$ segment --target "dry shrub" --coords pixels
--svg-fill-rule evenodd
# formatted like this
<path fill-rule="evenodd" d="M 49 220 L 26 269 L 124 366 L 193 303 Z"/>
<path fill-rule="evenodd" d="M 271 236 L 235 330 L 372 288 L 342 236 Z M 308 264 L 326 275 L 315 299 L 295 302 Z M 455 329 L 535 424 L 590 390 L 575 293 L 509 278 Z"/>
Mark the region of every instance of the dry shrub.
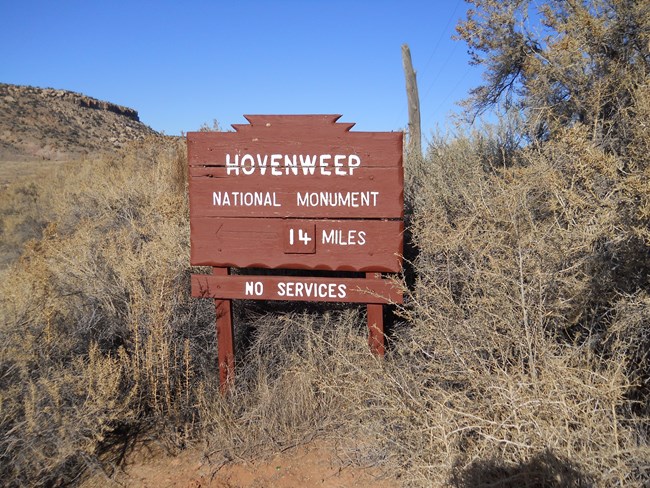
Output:
<path fill-rule="evenodd" d="M 472 137 L 461 137 L 432 147 L 425 167 L 420 167 L 412 233 L 420 252 L 416 263 L 417 281 L 402 314 L 413 327 L 401 333 L 382 379 L 369 388 L 361 401 L 375 401 L 365 434 L 377 436 L 410 482 L 419 485 L 454 483 L 461 486 L 494 486 L 498 479 L 499 486 L 605 486 L 642 484 L 650 472 L 647 427 L 648 337 L 646 285 L 648 276 L 634 271 L 648 269 L 648 252 L 638 253 L 640 245 L 619 209 L 627 179 L 620 174 L 619 161 L 588 142 L 578 127 L 538 151 L 532 147 L 520 153 L 520 163 L 509 168 L 501 164 L 485 165 L 490 159 Z M 475 485 L 479 471 L 483 470 L 482 484 Z M 348 397 L 359 397 L 357 388 Z"/>
<path fill-rule="evenodd" d="M 405 322 L 398 327 L 385 362 L 372 357 L 366 348 L 363 316 L 353 314 L 328 316 L 270 314 L 253 321 L 254 338 L 247 351 L 234 395 L 228 399 L 211 399 L 202 407 L 204 421 L 209 419 L 211 443 L 225 459 L 268 454 L 316 435 L 334 438 L 352 463 L 380 466 L 410 486 L 641 486 L 648 479 L 650 452 L 647 416 L 648 303 L 644 273 L 633 272 L 648 266 L 647 254 L 636 252 L 642 244 L 634 232 L 639 218 L 620 211 L 627 198 L 625 190 L 636 175 L 621 176 L 620 160 L 588 142 L 579 126 L 543 148 L 498 150 L 505 135 L 499 131 L 441 140 L 432 145 L 426 160 L 406 169 L 413 211 L 411 232 L 419 251 L 415 264 L 416 283 L 400 313 Z"/>
<path fill-rule="evenodd" d="M 357 417 L 349 408 L 349 400 L 340 394 L 339 387 L 362 363 L 375 362 L 368 350 L 363 321 L 354 308 L 324 312 L 290 312 L 266 314 L 248 319 L 252 337 L 250 345 L 240 361 L 236 385 L 226 399 L 218 396 L 209 399 L 202 407 L 202 418 L 210 442 L 225 459 L 238 458 L 252 459 L 256 456 L 268 455 L 315 438 L 345 435 L 347 423 L 354 424 Z"/>
<path fill-rule="evenodd" d="M 42 208 L 40 194 L 41 189 L 36 182 L 17 182 L 3 188 L 0 194 L 0 272 L 20 256 L 23 246 L 28 240 L 39 238 L 47 220 L 46 209 Z"/>
<path fill-rule="evenodd" d="M 189 249 L 184 170 L 186 163 L 184 142 L 169 138 L 151 138 L 109 158 L 83 162 L 71 172 L 62 173 L 42 190 L 40 205 L 49 212 L 49 222 L 41 240 L 30 242 L 19 261 L 6 272 L 0 293 L 0 365 L 2 388 L 0 477 L 14 484 L 44 484 L 67 481 L 78 475 L 82 466 L 91 464 L 107 435 L 120 430 L 126 432 L 155 426 L 164 437 L 181 443 L 193 431 L 196 420 L 196 396 L 206 379 L 213 379 L 214 349 L 213 316 L 203 302 L 189 298 Z"/>
<path fill-rule="evenodd" d="M 6 485 L 33 486 L 37 484 L 70 483 L 80 476 L 83 467 L 95 468 L 99 447 L 118 422 L 122 423 L 133 418 L 134 413 L 129 407 L 133 390 L 125 390 L 122 386 L 124 371 L 120 356 L 123 350 L 115 357 L 101 354 L 96 346 L 91 346 L 86 358 L 76 357 L 67 365 L 51 366 L 47 374 L 38 374 L 32 367 L 32 377 L 26 377 L 25 372 L 17 370 L 18 364 L 13 363 L 14 373 L 19 376 L 1 393 L 3 438 L 3 480 Z M 2 378 L 6 383 L 8 370 Z M 54 340 L 47 336 L 46 341 Z"/>
<path fill-rule="evenodd" d="M 64 483 L 80 478 L 85 469 L 109 469 L 133 433 L 144 433 L 175 448 L 204 434 L 230 457 L 266 454 L 334 430 L 345 401 L 325 379 L 338 376 L 342 351 L 369 357 L 363 330 L 354 312 L 334 312 L 330 315 L 307 313 L 266 314 L 257 317 L 238 307 L 238 377 L 233 393 L 224 399 L 218 392 L 214 303 L 210 300 L 193 300 L 189 295 L 189 231 L 184 174 L 186 166 L 184 143 L 170 139 L 153 138 L 103 160 L 86 161 L 40 188 L 36 203 L 48 211 L 48 222 L 41 239 L 29 242 L 19 260 L 7 271 L 0 297 L 0 366 L 2 389 L 9 393 L 2 396 L 0 475 L 12 485 Z M 121 441 L 114 456 L 106 456 L 105 449 Z M 92 378 L 105 378 L 101 386 Z M 44 455 L 31 456 L 36 449 Z M 96 409 L 104 401 L 102 412 Z"/>

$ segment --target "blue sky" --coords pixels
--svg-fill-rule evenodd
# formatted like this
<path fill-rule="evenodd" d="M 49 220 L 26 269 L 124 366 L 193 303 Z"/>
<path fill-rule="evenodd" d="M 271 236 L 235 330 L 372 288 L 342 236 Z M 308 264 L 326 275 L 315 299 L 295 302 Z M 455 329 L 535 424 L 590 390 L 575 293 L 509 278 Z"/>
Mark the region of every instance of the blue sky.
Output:
<path fill-rule="evenodd" d="M 342 113 L 342 121 L 358 123 L 353 130 L 386 131 L 403 129 L 407 123 L 407 107 L 400 45 L 409 44 L 418 76 L 424 137 L 437 125 L 445 129 L 449 113 L 459 109 L 455 103 L 481 82 L 481 67 L 469 67 L 465 43 L 450 40 L 459 17 L 464 17 L 467 6 L 462 0 L 419 1 L 357 0 L 310 1 L 306 0 L 248 1 L 64 1 L 0 0 L 0 82 L 73 90 L 137 109 L 143 122 L 168 134 L 180 134 L 217 119 L 223 128 L 244 121 L 242 114 Z"/>

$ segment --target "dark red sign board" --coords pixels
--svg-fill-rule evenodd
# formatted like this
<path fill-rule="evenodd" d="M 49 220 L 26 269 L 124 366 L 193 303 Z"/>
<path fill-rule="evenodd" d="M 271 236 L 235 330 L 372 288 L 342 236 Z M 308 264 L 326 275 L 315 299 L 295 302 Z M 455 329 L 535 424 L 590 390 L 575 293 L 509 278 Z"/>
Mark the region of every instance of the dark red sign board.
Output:
<path fill-rule="evenodd" d="M 338 115 L 283 116 L 246 116 L 251 125 L 235 125 L 236 132 L 197 132 L 188 134 L 188 154 L 190 173 L 191 264 L 221 267 L 245 267 L 397 272 L 401 269 L 403 216 L 402 133 L 349 132 L 353 124 L 337 123 Z"/>
<path fill-rule="evenodd" d="M 384 354 L 382 303 L 402 303 L 402 292 L 379 273 L 401 271 L 403 242 L 403 201 L 402 132 L 349 132 L 354 124 L 337 122 L 339 115 L 245 115 L 250 124 L 233 125 L 235 132 L 195 132 L 187 134 L 189 174 L 191 265 L 213 266 L 213 275 L 192 275 L 192 296 L 214 298 L 217 309 L 217 336 L 221 384 L 224 392 L 233 376 L 234 364 L 232 323 L 230 309 L 230 299 L 288 300 L 367 303 L 369 342 L 372 352 Z M 364 272 L 366 278 L 344 278 L 230 275 L 229 267 Z"/>

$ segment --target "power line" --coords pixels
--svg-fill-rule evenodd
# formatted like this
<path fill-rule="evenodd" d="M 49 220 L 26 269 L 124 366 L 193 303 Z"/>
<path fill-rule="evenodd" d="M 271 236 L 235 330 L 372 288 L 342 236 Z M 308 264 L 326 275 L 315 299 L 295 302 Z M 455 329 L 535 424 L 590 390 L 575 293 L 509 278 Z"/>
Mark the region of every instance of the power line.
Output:
<path fill-rule="evenodd" d="M 424 124 L 422 124 L 422 128 L 427 127 L 434 114 L 438 113 L 444 105 L 458 89 L 460 85 L 465 79 L 472 69 L 472 67 L 468 66 L 465 71 L 463 75 L 458 79 L 451 90 L 447 94 L 438 105 L 434 111 L 430 112 Z M 429 142 L 428 137 L 424 136 L 427 138 L 427 143 Z"/>
<path fill-rule="evenodd" d="M 448 20 L 444 29 L 442 30 L 433 50 L 427 62 L 422 70 L 422 74 L 425 73 L 433 58 L 443 38 L 447 32 L 450 25 L 461 3 L 463 3 L 463 0 L 458 0 L 458 1 Z"/>
<path fill-rule="evenodd" d="M 465 0 L 458 0 L 453 10 L 448 19 L 444 29 L 441 31 L 433 50 L 427 62 L 424 67 L 420 73 L 416 70 L 416 72 L 420 77 L 425 73 L 438 49 L 443 39 L 447 33 L 450 25 L 454 19 L 457 11 L 460 6 Z M 433 85 L 432 83 L 427 90 L 424 97 L 420 98 L 420 105 L 422 102 L 426 97 L 431 89 Z M 457 49 L 455 44 L 454 49 L 443 65 L 443 67 L 447 64 L 449 60 L 451 55 Z M 442 68 L 435 77 L 434 82 L 436 82 L 442 71 Z"/>
<path fill-rule="evenodd" d="M 422 97 L 422 101 L 424 101 L 437 81 L 449 62 L 452 57 L 455 53 L 457 49 L 458 43 L 455 43 L 453 49 L 449 53 L 433 80 L 429 85 L 426 91 L 424 96 Z"/>

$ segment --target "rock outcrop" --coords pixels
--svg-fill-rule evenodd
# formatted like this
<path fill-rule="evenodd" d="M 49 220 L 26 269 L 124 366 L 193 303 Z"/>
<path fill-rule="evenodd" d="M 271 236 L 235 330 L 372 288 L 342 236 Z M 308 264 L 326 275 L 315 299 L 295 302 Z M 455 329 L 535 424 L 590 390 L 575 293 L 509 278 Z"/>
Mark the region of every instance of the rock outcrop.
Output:
<path fill-rule="evenodd" d="M 78 93 L 62 90 L 5 84 L 0 83 L 0 161 L 55 160 L 68 160 L 89 154 L 110 151 L 123 146 L 131 141 L 157 133 L 140 121 L 137 110 L 100 100 Z"/>

